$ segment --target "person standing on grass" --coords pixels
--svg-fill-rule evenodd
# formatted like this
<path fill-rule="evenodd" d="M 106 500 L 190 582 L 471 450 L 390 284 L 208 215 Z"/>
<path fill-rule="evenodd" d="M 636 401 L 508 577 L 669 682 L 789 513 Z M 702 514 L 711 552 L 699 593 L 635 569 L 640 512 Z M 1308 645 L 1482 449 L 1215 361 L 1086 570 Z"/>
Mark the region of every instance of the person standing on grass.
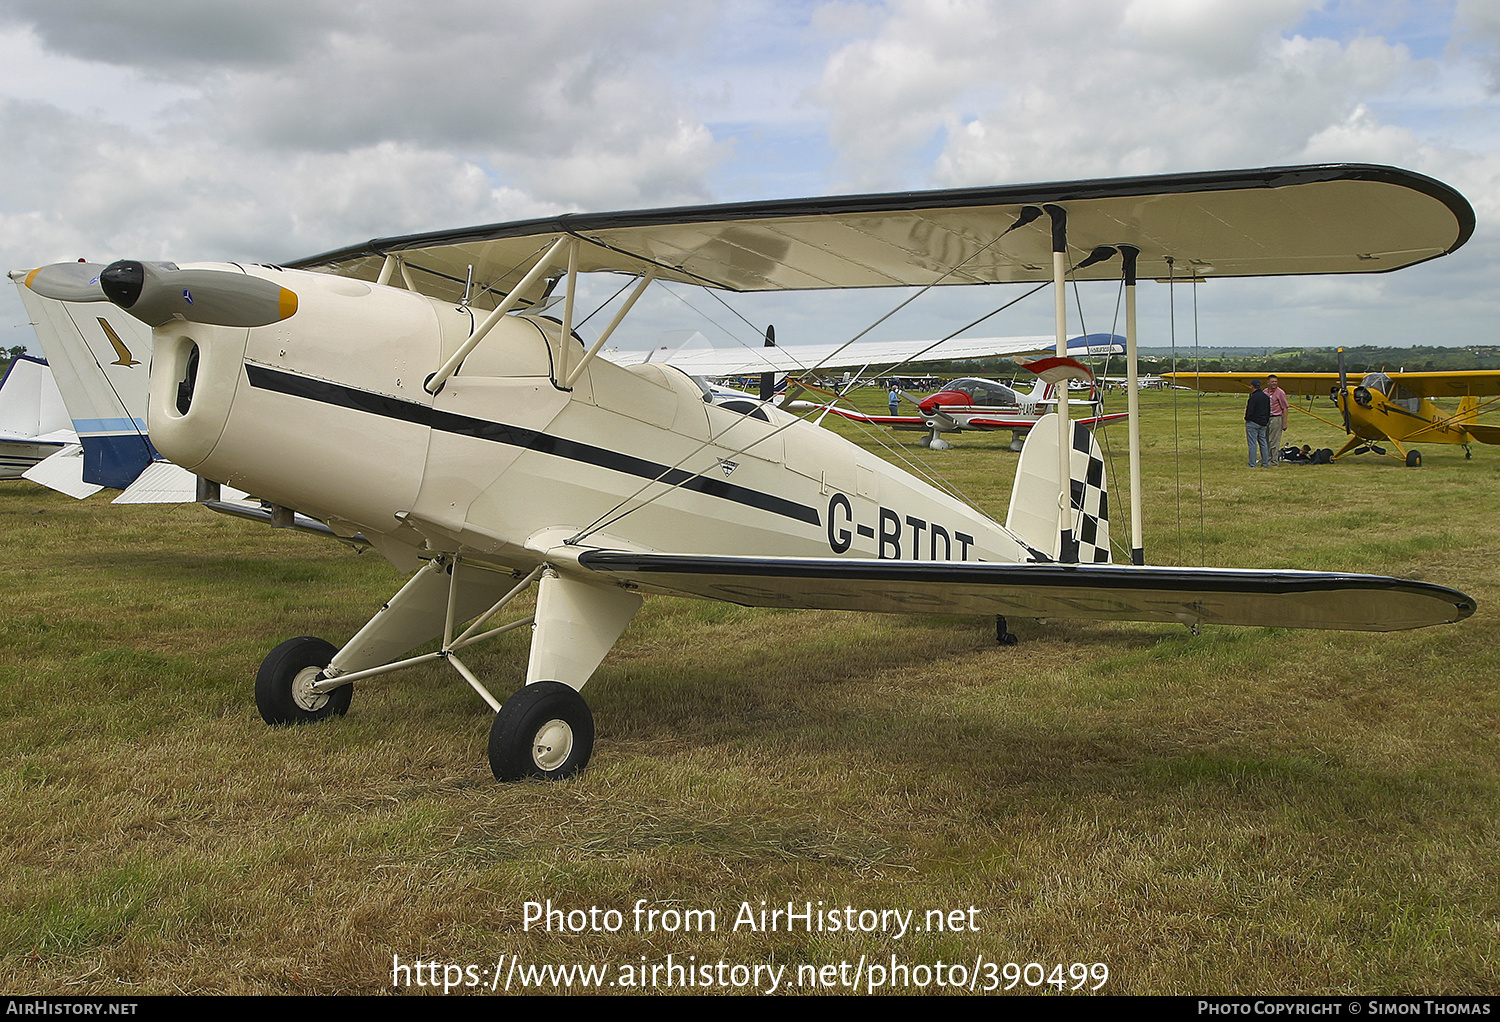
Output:
<path fill-rule="evenodd" d="M 1263 389 L 1259 380 L 1251 380 L 1252 391 L 1247 402 L 1245 417 L 1249 464 L 1251 468 L 1269 466 L 1268 427 L 1271 416 L 1270 401 Z"/>
<path fill-rule="evenodd" d="M 1265 393 L 1270 405 L 1270 415 L 1267 434 L 1270 463 L 1276 465 L 1281 463 L 1280 452 L 1283 432 L 1287 424 L 1289 409 L 1289 402 L 1285 391 L 1280 388 L 1277 376 L 1273 374 L 1268 377 Z"/>
<path fill-rule="evenodd" d="M 888 401 L 891 416 L 896 416 L 899 414 L 900 394 L 899 388 L 893 384 L 889 392 Z"/>

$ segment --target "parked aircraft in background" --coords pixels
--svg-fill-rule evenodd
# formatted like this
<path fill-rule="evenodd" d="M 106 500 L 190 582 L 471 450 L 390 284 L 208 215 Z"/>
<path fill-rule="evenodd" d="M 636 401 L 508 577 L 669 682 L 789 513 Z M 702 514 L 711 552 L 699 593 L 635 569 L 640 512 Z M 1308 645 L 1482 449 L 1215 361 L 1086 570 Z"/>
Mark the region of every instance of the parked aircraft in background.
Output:
<path fill-rule="evenodd" d="M 1500 426 L 1478 422 L 1480 413 L 1494 406 L 1500 394 L 1500 369 L 1440 372 L 1371 372 L 1352 384 L 1346 372 L 1274 373 L 1285 392 L 1309 397 L 1329 395 L 1340 417 L 1338 421 L 1318 415 L 1309 407 L 1295 404 L 1291 407 L 1345 430 L 1348 439 L 1332 458 L 1371 452 L 1401 460 L 1410 468 L 1422 464 L 1417 444 L 1463 445 L 1467 457 L 1472 457 L 1470 443 L 1500 444 Z M 1178 385 L 1206 392 L 1249 393 L 1251 379 L 1266 379 L 1268 373 L 1177 373 L 1164 376 Z M 1432 398 L 1459 398 L 1456 410 L 1450 412 L 1439 407 Z M 1379 443 L 1387 442 L 1398 452 L 1391 456 Z"/>
<path fill-rule="evenodd" d="M 929 340 L 858 341 L 841 344 L 775 344 L 758 346 L 710 347 L 701 333 L 693 331 L 651 349 L 610 349 L 602 353 L 618 365 L 669 364 L 690 375 L 716 379 L 772 373 L 796 376 L 812 373 L 827 376 L 852 369 L 859 376 L 880 376 L 896 367 L 954 361 L 986 359 L 1052 350 L 1056 339 L 1047 335 Z M 1107 333 L 1076 336 L 1069 341 L 1068 354 L 1075 357 L 1115 355 L 1124 353 L 1123 339 Z"/>
<path fill-rule="evenodd" d="M 41 461 L 77 439 L 50 369 L 44 360 L 23 353 L 13 358 L 0 384 L 0 479 L 17 478 Z"/>
<path fill-rule="evenodd" d="M 919 416 L 868 414 L 833 404 L 815 406 L 850 420 L 891 427 L 896 430 L 925 432 L 918 445 L 936 450 L 946 450 L 953 446 L 940 435 L 971 430 L 983 431 L 1012 430 L 1011 450 L 1020 452 L 1026 436 L 1048 410 L 1056 407 L 1059 384 L 1039 379 L 1030 393 L 1023 393 L 999 381 L 980 378 L 960 378 L 947 384 L 938 392 L 922 398 L 901 395 L 918 407 Z M 1092 414 L 1074 420 L 1084 425 L 1095 426 L 1127 418 L 1127 412 Z M 1069 406 L 1086 408 L 1097 413 L 1099 401 L 1068 399 Z M 1086 367 L 1075 363 L 1083 379 L 1092 379 Z"/>
<path fill-rule="evenodd" d="M 619 366 L 596 356 L 654 278 L 745 291 L 1052 280 L 1058 289 L 1056 356 L 1066 356 L 1065 281 L 1123 276 L 1132 350 L 1136 274 L 1166 277 L 1169 260 L 1217 276 L 1388 271 L 1443 255 L 1465 243 L 1474 225 L 1469 203 L 1441 182 L 1392 168 L 1340 165 L 588 214 L 373 241 L 287 265 L 115 262 L 100 272 L 93 300 L 113 303 L 155 330 L 149 414 L 152 442 L 178 465 L 321 520 L 341 537 L 358 533 L 412 578 L 342 647 L 304 635 L 272 649 L 256 675 L 256 701 L 266 722 L 289 725 L 345 713 L 352 685 L 416 663 L 448 662 L 495 710 L 489 762 L 497 778 L 566 777 L 585 767 L 593 746 L 593 717 L 579 692 L 650 592 L 774 607 L 1383 630 L 1456 622 L 1474 612 L 1470 596 L 1432 583 L 1339 573 L 1111 565 L 1104 466 L 1090 435 L 1062 412 L 1030 432 L 1005 524 L 777 406 L 763 406 L 764 418 L 705 402 L 702 387 L 671 365 Z M 531 635 L 525 686 L 501 703 L 460 659 L 470 644 L 514 629 Z M 592 345 L 572 330 L 578 273 L 639 274 L 638 285 Z M 61 263 L 25 277 L 38 294 L 70 290 L 77 273 Z M 560 322 L 521 311 L 559 285 L 566 296 Z M 499 627 L 489 622 L 534 583 L 536 608 Z M 436 653 L 407 654 L 437 636 Z"/>

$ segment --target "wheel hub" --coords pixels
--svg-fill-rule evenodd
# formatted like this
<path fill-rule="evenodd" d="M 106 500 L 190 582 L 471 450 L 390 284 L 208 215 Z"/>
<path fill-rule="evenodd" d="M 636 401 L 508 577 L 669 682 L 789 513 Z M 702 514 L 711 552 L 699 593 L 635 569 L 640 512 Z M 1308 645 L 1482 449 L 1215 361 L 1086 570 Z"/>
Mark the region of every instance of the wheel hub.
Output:
<path fill-rule="evenodd" d="M 548 721 L 539 728 L 532 743 L 532 758 L 537 767 L 544 771 L 552 771 L 559 767 L 566 761 L 572 750 L 573 744 L 573 732 L 571 726 L 562 719 L 555 718 Z"/>
<path fill-rule="evenodd" d="M 329 693 L 316 691 L 313 687 L 322 669 L 318 667 L 308 667 L 300 671 L 293 680 L 291 687 L 291 694 L 298 707 L 309 712 L 315 712 L 321 709 L 328 701 L 330 697 Z"/>

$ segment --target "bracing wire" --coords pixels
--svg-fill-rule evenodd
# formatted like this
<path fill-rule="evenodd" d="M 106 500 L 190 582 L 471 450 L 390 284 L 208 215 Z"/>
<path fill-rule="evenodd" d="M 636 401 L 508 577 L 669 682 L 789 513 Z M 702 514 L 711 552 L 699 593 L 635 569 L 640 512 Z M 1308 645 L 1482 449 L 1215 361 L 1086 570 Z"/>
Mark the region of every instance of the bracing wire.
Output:
<path fill-rule="evenodd" d="M 612 295 L 598 306 L 574 326 L 575 330 L 579 329 L 622 294 L 626 290 L 638 282 L 639 277 L 629 277 L 623 285 Z"/>
<path fill-rule="evenodd" d="M 1109 431 L 1100 429 L 1101 423 L 1096 423 L 1092 430 L 1096 437 L 1101 438 L 1101 444 L 1108 466 L 1108 479 L 1118 480 Z M 1124 281 L 1122 277 L 1118 285 L 1116 300 L 1110 331 L 1111 339 L 1116 335 L 1124 297 Z M 1110 527 L 1111 550 L 1120 553 L 1125 560 L 1129 561 L 1129 548 L 1120 531 Z M 1074 296 L 1079 316 L 1080 326 L 1086 336 L 1088 331 L 1083 328 L 1084 316 L 1080 292 L 1074 279 Z M 1098 390 L 1099 398 L 1098 416 L 1102 418 L 1108 411 L 1105 391 L 1101 385 Z M 1105 355 L 1103 376 L 1107 377 L 1113 354 Z M 1128 502 L 1113 502 L 1117 507 L 1128 506 Z"/>
<path fill-rule="evenodd" d="M 656 478 L 648 481 L 629 496 L 618 502 L 575 535 L 569 542 L 576 542 L 616 521 L 653 502 L 667 493 L 679 488 L 691 479 L 701 477 L 708 467 L 688 473 L 681 479 L 671 483 L 663 482 L 666 478 L 682 468 L 683 464 L 703 450 L 719 441 L 736 423 L 732 422 L 718 433 L 708 436 L 666 471 Z M 1030 221 L 1031 218 L 1023 218 L 972 252 L 962 260 L 922 287 L 885 314 L 879 317 L 862 331 L 825 357 L 810 369 L 803 368 L 803 372 L 814 372 L 841 350 L 859 339 L 932 288 L 951 276 L 976 257 L 997 243 L 1012 230 Z M 736 455 L 743 454 L 751 448 L 776 436 L 796 422 L 802 421 L 802 417 L 794 415 L 785 423 L 765 436 L 757 438 L 743 448 L 732 453 Z M 631 507 L 626 506 L 640 497 L 649 487 L 661 483 L 665 488 Z M 691 304 L 676 296 L 691 308 Z M 982 509 L 974 508 L 989 517 Z M 974 322 L 989 318 L 988 315 Z M 1035 293 L 1040 287 L 1027 293 Z M 733 338 L 732 332 L 726 331 Z M 966 500 L 972 508 L 974 505 Z"/>

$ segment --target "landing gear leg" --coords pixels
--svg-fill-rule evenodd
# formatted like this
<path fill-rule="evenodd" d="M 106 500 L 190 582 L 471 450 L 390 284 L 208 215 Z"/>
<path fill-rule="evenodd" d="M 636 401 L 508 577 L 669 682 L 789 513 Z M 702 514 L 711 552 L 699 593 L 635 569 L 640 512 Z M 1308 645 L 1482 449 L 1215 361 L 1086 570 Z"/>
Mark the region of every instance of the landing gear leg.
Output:
<path fill-rule="evenodd" d="M 1017 636 L 1009 631 L 1005 617 L 997 614 L 996 619 L 996 641 L 999 646 L 1012 647 L 1018 645 L 1019 640 Z"/>

